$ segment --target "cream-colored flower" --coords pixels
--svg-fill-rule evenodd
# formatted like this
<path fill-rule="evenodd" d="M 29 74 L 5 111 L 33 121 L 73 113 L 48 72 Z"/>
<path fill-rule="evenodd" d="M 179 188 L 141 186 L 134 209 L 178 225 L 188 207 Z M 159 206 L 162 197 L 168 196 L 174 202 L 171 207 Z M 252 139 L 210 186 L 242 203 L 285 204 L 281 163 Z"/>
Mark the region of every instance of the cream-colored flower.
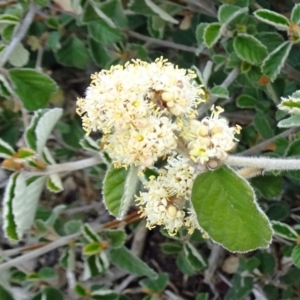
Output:
<path fill-rule="evenodd" d="M 214 108 L 211 117 L 207 117 L 200 121 L 194 119 L 192 120 L 179 123 L 179 126 L 181 130 L 181 136 L 185 141 L 188 148 L 190 156 L 193 161 L 202 163 L 202 164 L 215 159 L 222 161 L 226 159 L 228 155 L 228 151 L 232 150 L 235 146 L 237 139 L 233 136 L 240 131 L 240 126 L 233 127 L 229 127 L 227 119 L 219 118 L 219 114 L 224 110 L 219 107 Z"/>
<path fill-rule="evenodd" d="M 145 167 L 153 165 L 157 159 L 168 154 L 178 146 L 175 133 L 178 129 L 176 118 L 194 118 L 196 114 L 196 106 L 202 101 L 203 90 L 194 81 L 195 74 L 191 71 L 180 69 L 163 58 L 159 58 L 154 62 L 150 63 L 139 60 L 133 60 L 123 66 L 119 65 L 92 75 L 92 82 L 86 92 L 86 97 L 77 100 L 77 111 L 82 117 L 83 127 L 87 132 L 99 130 L 104 132 L 103 146 L 112 158 L 116 166 L 126 166 L 132 164 L 138 166 Z"/>
<path fill-rule="evenodd" d="M 193 167 L 189 165 L 189 160 L 180 156 L 175 157 L 171 156 L 168 160 L 168 164 L 165 169 L 161 169 L 157 178 L 152 176 L 149 181 L 144 184 L 146 192 L 141 192 L 139 197 L 136 198 L 137 204 L 140 208 L 141 217 L 145 217 L 147 221 L 147 227 L 151 229 L 158 225 L 162 225 L 168 231 L 170 235 L 174 235 L 184 224 L 185 213 L 184 210 L 185 202 L 190 198 L 193 181 L 196 175 Z"/>

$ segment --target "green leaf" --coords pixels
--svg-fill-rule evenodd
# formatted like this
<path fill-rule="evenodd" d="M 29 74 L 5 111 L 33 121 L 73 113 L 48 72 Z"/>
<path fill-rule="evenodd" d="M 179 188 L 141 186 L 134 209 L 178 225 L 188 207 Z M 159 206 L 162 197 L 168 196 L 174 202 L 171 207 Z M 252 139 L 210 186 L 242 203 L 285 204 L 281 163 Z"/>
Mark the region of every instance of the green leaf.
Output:
<path fill-rule="evenodd" d="M 62 296 L 61 292 L 54 288 L 50 287 L 45 287 L 42 292 L 42 300 L 54 300 L 52 299 L 59 300 L 64 300 L 63 295 Z"/>
<path fill-rule="evenodd" d="M 25 176 L 21 173 L 15 173 L 10 176 L 5 192 L 3 203 L 3 214 L 4 218 L 3 229 L 6 236 L 13 241 L 17 241 L 21 238 L 23 234 L 33 223 L 35 214 L 37 207 L 38 201 L 44 185 L 45 180 L 43 176 L 35 179 L 29 184 L 27 184 Z"/>
<path fill-rule="evenodd" d="M 182 251 L 177 255 L 176 262 L 178 268 L 183 274 L 191 276 L 195 274 L 195 270 L 191 267 L 189 262 L 184 252 Z"/>
<path fill-rule="evenodd" d="M 83 297 L 88 295 L 89 291 L 86 291 L 86 290 L 82 284 L 79 283 L 78 282 L 74 288 L 75 293 L 79 296 Z"/>
<path fill-rule="evenodd" d="M 15 152 L 13 148 L 7 143 L 4 140 L 0 139 L 0 157 L 3 158 L 8 158 L 12 156 Z"/>
<path fill-rule="evenodd" d="M 300 270 L 294 267 L 291 267 L 287 273 L 281 277 L 280 278 L 280 282 L 285 284 L 288 285 L 296 285 L 298 286 L 300 282 Z M 290 297 L 289 299 L 291 299 Z"/>
<path fill-rule="evenodd" d="M 278 196 L 282 191 L 283 180 L 281 176 L 267 175 L 263 176 L 258 176 L 254 178 L 251 179 L 251 184 L 260 191 L 263 196 L 270 199 L 271 198 Z"/>
<path fill-rule="evenodd" d="M 211 23 L 205 27 L 203 36 L 203 40 L 207 47 L 210 48 L 214 46 L 220 38 L 222 34 L 221 29 L 221 24 L 217 23 Z"/>
<path fill-rule="evenodd" d="M 104 45 L 118 42 L 119 41 L 123 38 L 121 31 L 118 30 L 109 26 L 106 22 L 100 19 L 97 21 L 93 21 L 88 24 L 89 34 L 94 40 L 103 44 Z"/>
<path fill-rule="evenodd" d="M 92 138 L 86 135 L 79 142 L 83 149 L 94 152 L 99 153 L 100 149 L 100 145 L 99 142 L 94 141 Z"/>
<path fill-rule="evenodd" d="M 277 76 L 282 68 L 288 56 L 293 44 L 289 41 L 286 41 L 269 54 L 265 59 L 261 67 L 262 73 L 266 76 L 272 81 L 274 81 Z"/>
<path fill-rule="evenodd" d="M 79 69 L 84 69 L 89 65 L 90 61 L 89 53 L 88 52 L 86 47 L 81 40 L 76 37 L 69 37 L 62 45 L 62 46 L 58 51 L 54 53 L 58 63 L 59 63 L 64 66 L 71 67 L 75 67 Z"/>
<path fill-rule="evenodd" d="M 248 12 L 248 7 L 244 7 L 242 8 L 237 6 L 225 4 L 219 7 L 218 14 L 218 19 L 220 23 L 221 23 L 223 28 L 240 15 Z"/>
<path fill-rule="evenodd" d="M 267 215 L 270 220 L 275 221 L 279 221 L 284 220 L 290 216 L 291 212 L 290 206 L 285 202 L 275 202 L 271 204 L 266 212 Z"/>
<path fill-rule="evenodd" d="M 81 229 L 84 237 L 89 241 L 92 242 L 97 242 L 101 241 L 101 240 L 98 234 L 92 229 L 90 225 L 86 223 L 86 224 L 83 225 Z"/>
<path fill-rule="evenodd" d="M 183 245 L 184 252 L 188 261 L 190 266 L 196 271 L 204 269 L 207 265 L 207 264 L 200 253 L 191 243 L 187 242 Z"/>
<path fill-rule="evenodd" d="M 0 74 L 0 92 L 2 96 L 7 97 L 13 94 L 14 93 L 12 88 L 11 85 L 7 79 L 4 75 Z M 1 57 L 1 53 L 0 51 L 0 55 Z"/>
<path fill-rule="evenodd" d="M 8 60 L 11 65 L 15 67 L 21 67 L 27 64 L 29 60 L 29 56 L 30 54 L 28 50 L 21 44 L 18 44 L 14 50 L 11 53 Z"/>
<path fill-rule="evenodd" d="M 109 0 L 99 4 L 99 7 L 103 13 L 119 27 L 124 29 L 127 28 L 127 18 L 122 5 L 122 2 L 118 0 Z"/>
<path fill-rule="evenodd" d="M 64 224 L 64 231 L 66 235 L 68 235 L 76 233 L 80 231 L 82 226 L 83 226 L 82 220 L 70 220 Z"/>
<path fill-rule="evenodd" d="M 74 247 L 69 246 L 64 249 L 63 250 L 62 254 L 59 260 L 60 265 L 65 269 L 69 270 L 70 271 L 74 271 L 75 269 L 76 259 L 75 255 L 75 251 Z"/>
<path fill-rule="evenodd" d="M 199 45 L 203 44 L 204 40 L 204 31 L 208 24 L 209 23 L 201 23 L 197 26 L 196 31 L 196 38 Z"/>
<path fill-rule="evenodd" d="M 283 110 L 281 111 L 287 112 L 292 115 L 300 115 L 300 92 L 299 90 L 295 92 L 290 96 L 287 97 L 289 98 L 281 97 L 281 102 L 279 106 L 278 104 L 278 109 Z"/>
<path fill-rule="evenodd" d="M 5 26 L 2 30 L 2 34 L 1 36 L 3 40 L 3 41 L 7 42 L 11 41 L 14 35 L 15 31 L 16 25 L 9 25 Z M 5 46 L 1 46 L 2 49 L 0 50 L 4 50 Z"/>
<path fill-rule="evenodd" d="M 9 292 L 0 285 L 0 299 L 3 300 L 15 300 Z"/>
<path fill-rule="evenodd" d="M 138 14 L 141 14 L 147 16 L 156 15 L 153 10 L 152 11 L 148 5 L 147 5 L 145 0 L 131 0 L 130 2 L 129 0 L 128 6 L 130 9 Z"/>
<path fill-rule="evenodd" d="M 254 65 L 258 65 L 259 64 L 264 60 L 267 55 L 267 48 L 257 39 L 253 36 L 246 34 L 239 34 L 238 36 L 234 38 L 233 46 L 236 53 L 238 57 L 242 60 Z"/>
<path fill-rule="evenodd" d="M 61 179 L 59 175 L 60 174 L 55 173 L 48 176 L 46 183 L 46 186 L 48 190 L 54 193 L 58 193 L 64 190 Z"/>
<path fill-rule="evenodd" d="M 263 274 L 267 274 L 272 273 L 275 267 L 275 260 L 272 254 L 264 252 L 258 252 L 255 257 L 259 259 L 260 263 L 258 267 L 259 271 Z"/>
<path fill-rule="evenodd" d="M 57 86 L 55 82 L 48 76 L 33 69 L 10 69 L 8 72 L 11 79 L 15 87 L 15 91 L 18 96 L 22 102 L 25 108 L 29 110 L 35 110 L 46 106 L 48 102 L 51 95 L 57 90 Z"/>
<path fill-rule="evenodd" d="M 132 274 L 134 274 L 140 276 L 146 276 L 150 279 L 152 280 L 156 280 L 158 278 L 158 274 L 139 258 L 137 257 L 125 247 L 119 247 L 121 248 L 111 249 L 110 252 L 111 262 L 118 267 L 127 271 Z"/>
<path fill-rule="evenodd" d="M 44 279 L 55 279 L 57 277 L 55 272 L 53 268 L 48 267 L 45 267 L 41 268 L 38 272 L 39 278 Z"/>
<path fill-rule="evenodd" d="M 59 26 L 60 24 L 58 19 L 54 17 L 49 17 L 45 22 L 45 23 L 49 28 L 54 29 L 59 29 Z"/>
<path fill-rule="evenodd" d="M 106 206 L 110 213 L 119 219 L 123 218 L 127 212 L 132 201 L 136 190 L 136 186 L 138 181 L 138 168 L 133 166 L 127 169 L 123 168 L 115 169 L 112 164 L 105 177 L 103 185 L 103 199 Z"/>
<path fill-rule="evenodd" d="M 264 138 L 269 139 L 267 138 L 272 138 L 274 135 L 274 131 L 272 126 L 268 118 L 265 117 L 267 116 L 261 113 L 257 113 L 254 118 L 254 126 L 258 133 Z"/>
<path fill-rule="evenodd" d="M 292 255 L 293 262 L 299 269 L 300 267 L 300 246 L 299 244 L 297 245 L 293 248 Z"/>
<path fill-rule="evenodd" d="M 82 252 L 85 255 L 93 255 L 98 254 L 103 251 L 103 249 L 100 243 L 98 242 L 93 242 L 91 243 L 90 243 L 84 246 Z"/>
<path fill-rule="evenodd" d="M 82 16 L 82 20 L 84 23 L 88 23 L 92 21 L 96 21 L 100 19 L 104 20 L 107 24 L 113 28 L 119 27 L 122 28 L 127 28 L 127 18 L 125 14 L 120 0 L 110 0 L 100 3 L 94 2 L 96 1 L 91 2 L 91 6 L 87 1 Z"/>
<path fill-rule="evenodd" d="M 210 91 L 211 96 L 213 96 L 219 98 L 223 98 L 227 99 L 229 97 L 229 93 L 228 89 L 221 86 L 214 86 Z"/>
<path fill-rule="evenodd" d="M 16 15 L 6 14 L 1 14 L 0 17 L 0 24 L 6 24 L 4 25 L 10 24 L 14 24 L 14 25 L 19 23 L 19 17 L 15 16 Z"/>
<path fill-rule="evenodd" d="M 158 278 L 156 280 L 144 279 L 139 282 L 140 285 L 150 290 L 154 293 L 159 293 L 164 291 L 167 285 L 169 279 L 169 275 L 165 273 L 160 273 L 158 276 Z"/>
<path fill-rule="evenodd" d="M 54 108 L 52 109 L 47 109 L 39 110 L 35 111 L 33 118 L 32 118 L 29 126 L 26 130 L 25 135 L 26 144 L 32 149 L 36 151 L 40 156 L 44 150 L 45 145 L 48 138 L 52 130 L 59 119 L 62 116 L 63 110 L 59 108 Z"/>
<path fill-rule="evenodd" d="M 105 68 L 111 65 L 112 58 L 111 54 L 101 43 L 97 42 L 91 38 L 90 37 L 88 41 L 89 47 L 89 51 L 92 58 L 92 59 L 96 65 L 102 68 Z"/>
<path fill-rule="evenodd" d="M 293 115 L 288 118 L 280 121 L 277 125 L 279 128 L 286 128 L 300 126 L 300 116 L 298 115 Z"/>
<path fill-rule="evenodd" d="M 290 20 L 298 25 L 300 24 L 300 4 L 298 3 L 299 4 L 295 4 L 292 10 Z"/>
<path fill-rule="evenodd" d="M 86 256 L 84 256 L 84 265 L 83 280 L 86 280 L 92 277 L 104 272 L 108 269 L 109 265 L 109 262 L 106 254 L 105 251 L 103 251 L 96 255 Z"/>
<path fill-rule="evenodd" d="M 275 234 L 289 240 L 296 241 L 297 241 L 298 235 L 296 231 L 293 228 L 286 224 L 278 221 L 272 221 L 272 226 Z"/>
<path fill-rule="evenodd" d="M 61 39 L 61 33 L 57 31 L 53 31 L 51 32 L 50 32 L 46 42 L 47 47 L 48 47 L 54 52 L 61 48 L 60 37 Z"/>
<path fill-rule="evenodd" d="M 236 101 L 236 105 L 240 108 L 254 108 L 257 102 L 257 100 L 253 97 L 249 95 L 245 94 L 243 94 L 239 96 Z"/>
<path fill-rule="evenodd" d="M 201 174 L 197 177 L 193 185 L 191 199 L 197 215 L 197 219 L 201 227 L 213 240 L 229 250 L 233 252 L 245 252 L 260 248 L 265 248 L 269 246 L 272 236 L 272 230 L 269 221 L 257 204 L 253 190 L 247 181 L 237 175 L 234 171 L 224 166 L 214 171 L 208 171 Z"/>
<path fill-rule="evenodd" d="M 107 239 L 109 239 L 110 243 L 110 247 L 115 248 L 117 248 L 123 245 L 126 239 L 126 233 L 122 230 L 108 230 L 104 232 L 104 233 Z"/>
<path fill-rule="evenodd" d="M 272 52 L 275 48 L 279 47 L 284 41 L 283 36 L 276 32 L 260 32 L 255 35 L 255 36 L 261 43 L 267 47 L 268 52 Z"/>
<path fill-rule="evenodd" d="M 289 29 L 290 21 L 284 16 L 273 11 L 271 11 L 267 9 L 258 9 L 258 10 L 254 12 L 254 16 L 261 21 L 266 23 L 275 27 L 279 30 L 285 30 L 287 31 Z"/>
<path fill-rule="evenodd" d="M 195 300 L 209 300 L 209 294 L 207 293 L 201 293 L 197 294 L 197 295 Z"/>
<path fill-rule="evenodd" d="M 166 254 L 178 254 L 182 249 L 182 245 L 180 245 L 176 243 L 169 242 L 165 242 L 160 245 L 161 247 L 162 252 Z"/>
<path fill-rule="evenodd" d="M 157 5 L 151 0 L 144 0 L 146 5 L 156 14 L 162 19 L 166 21 L 174 24 L 178 24 L 179 23 L 178 20 L 175 19 L 164 10 Z"/>

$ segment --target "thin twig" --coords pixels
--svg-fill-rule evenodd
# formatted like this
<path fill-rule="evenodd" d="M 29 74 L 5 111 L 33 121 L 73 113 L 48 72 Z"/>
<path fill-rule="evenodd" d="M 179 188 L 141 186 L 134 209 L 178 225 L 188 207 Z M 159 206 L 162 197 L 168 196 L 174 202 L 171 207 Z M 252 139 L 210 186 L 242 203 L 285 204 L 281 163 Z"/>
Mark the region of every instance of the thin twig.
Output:
<path fill-rule="evenodd" d="M 206 113 L 218 99 L 218 97 L 215 97 L 213 96 L 205 103 L 200 106 L 198 110 L 198 114 L 201 119 Z M 239 72 L 237 68 L 234 68 L 228 75 L 221 85 L 219 86 L 226 88 L 228 88 L 236 78 L 238 76 Z"/>
<path fill-rule="evenodd" d="M 73 171 L 90 167 L 98 164 L 102 162 L 102 158 L 100 156 L 97 156 L 93 157 L 77 161 L 65 163 L 50 165 L 43 171 L 38 172 L 32 171 L 23 171 L 24 176 L 30 176 L 49 175 L 55 173 L 65 172 L 66 171 L 70 172 Z"/>
<path fill-rule="evenodd" d="M 3 67 L 9 58 L 9 57 L 14 50 L 17 45 L 19 44 L 26 34 L 29 27 L 30 26 L 35 15 L 37 10 L 37 6 L 33 3 L 29 8 L 28 12 L 24 19 L 23 20 L 22 24 L 19 25 L 19 28 L 16 34 L 10 44 L 5 48 L 1 57 L 0 58 L 0 67 Z"/>
<path fill-rule="evenodd" d="M 197 47 L 189 46 L 184 45 L 175 43 L 170 41 L 165 41 L 147 36 L 128 30 L 124 30 L 122 31 L 130 36 L 149 43 L 158 45 L 164 47 L 180 50 L 193 53 L 196 54 L 198 53 L 198 49 Z"/>
<path fill-rule="evenodd" d="M 50 243 L 42 247 L 22 255 L 4 263 L 0 264 L 0 271 L 7 269 L 14 266 L 18 266 L 24 262 L 40 256 L 50 251 L 60 247 L 66 245 L 75 240 L 79 238 L 82 234 L 81 231 L 73 234 L 66 236 L 61 237 L 57 240 Z M 114 221 L 103 224 L 95 223 L 97 224 L 91 224 L 91 227 L 97 232 L 98 232 L 106 228 L 114 228 L 122 223 L 129 224 L 135 222 L 140 219 L 136 211 L 127 216 L 121 221 L 114 220 Z M 3 251 L 4 257 L 7 252 Z"/>
<path fill-rule="evenodd" d="M 286 137 L 293 133 L 294 133 L 299 130 L 299 127 L 293 127 L 261 143 L 255 146 L 240 153 L 237 154 L 240 156 L 247 156 L 254 155 L 266 149 L 272 144 L 280 137 Z"/>

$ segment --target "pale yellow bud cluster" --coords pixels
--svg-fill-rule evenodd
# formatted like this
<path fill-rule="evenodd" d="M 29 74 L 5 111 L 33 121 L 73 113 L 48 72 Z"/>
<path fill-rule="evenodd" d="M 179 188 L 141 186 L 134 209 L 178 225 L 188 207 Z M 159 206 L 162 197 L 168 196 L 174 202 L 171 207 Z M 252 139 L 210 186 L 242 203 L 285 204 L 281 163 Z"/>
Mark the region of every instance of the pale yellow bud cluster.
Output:
<path fill-rule="evenodd" d="M 179 68 L 161 57 L 151 64 L 137 59 L 122 66 L 114 66 L 109 70 L 104 70 L 99 73 L 92 75 L 92 82 L 86 93 L 86 97 L 77 100 L 77 111 L 82 117 L 83 127 L 87 132 L 101 130 L 105 134 L 102 144 L 114 161 L 116 166 L 125 166 L 132 165 L 144 167 L 152 166 L 159 158 L 169 154 L 177 147 L 177 139 L 175 133 L 179 129 L 176 120 L 178 118 L 190 119 L 195 117 L 197 105 L 202 101 L 203 90 L 194 81 L 195 74 L 191 71 Z"/>
<path fill-rule="evenodd" d="M 234 135 L 240 131 L 240 126 L 233 127 L 229 127 L 228 121 L 223 118 L 219 118 L 219 114 L 224 110 L 219 107 L 213 107 L 213 112 L 211 117 L 207 117 L 200 121 L 193 119 L 181 124 L 181 136 L 185 142 L 192 160 L 196 162 L 200 162 L 202 164 L 206 163 L 209 168 L 213 169 L 219 166 L 219 162 L 224 161 L 228 155 L 228 151 L 232 150 L 235 146 L 236 142 Z"/>
<path fill-rule="evenodd" d="M 149 181 L 144 184 L 146 192 L 141 192 L 139 197 L 136 200 L 140 210 L 141 217 L 145 217 L 147 221 L 147 227 L 151 229 L 158 225 L 163 225 L 170 235 L 174 235 L 183 226 L 188 228 L 190 232 L 199 227 L 197 221 L 193 222 L 190 221 L 191 217 L 186 215 L 184 211 L 184 208 L 189 201 L 193 182 L 196 175 L 195 169 L 189 164 L 189 159 L 178 156 L 171 156 L 165 169 L 160 169 L 158 177 L 152 176 Z"/>

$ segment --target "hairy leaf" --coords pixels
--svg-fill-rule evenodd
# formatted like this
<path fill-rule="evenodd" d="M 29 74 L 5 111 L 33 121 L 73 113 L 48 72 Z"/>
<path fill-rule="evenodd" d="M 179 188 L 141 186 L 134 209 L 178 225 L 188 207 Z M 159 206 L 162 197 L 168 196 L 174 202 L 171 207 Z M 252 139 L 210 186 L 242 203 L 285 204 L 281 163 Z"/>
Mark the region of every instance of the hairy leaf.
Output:
<path fill-rule="evenodd" d="M 245 252 L 260 248 L 265 248 L 269 246 L 272 236 L 272 230 L 269 221 L 257 204 L 253 190 L 247 181 L 239 176 L 232 170 L 225 166 L 213 171 L 208 171 L 199 175 L 196 179 L 193 186 L 191 199 L 197 215 L 198 222 L 201 227 L 213 240 L 229 250 L 233 252 Z"/>

